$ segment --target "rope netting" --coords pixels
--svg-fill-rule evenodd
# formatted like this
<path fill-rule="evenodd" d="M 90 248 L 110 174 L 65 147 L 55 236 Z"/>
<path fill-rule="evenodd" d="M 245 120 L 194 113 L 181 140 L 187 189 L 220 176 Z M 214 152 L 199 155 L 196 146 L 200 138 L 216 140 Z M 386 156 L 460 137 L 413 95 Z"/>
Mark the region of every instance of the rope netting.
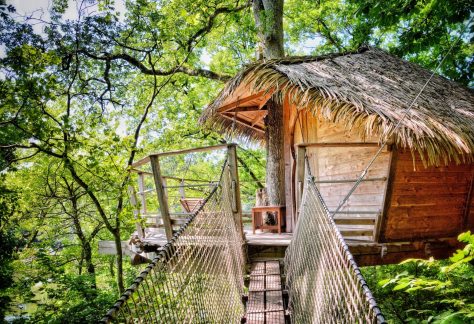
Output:
<path fill-rule="evenodd" d="M 234 218 L 233 209 L 232 182 L 228 165 L 226 163 L 219 183 L 198 211 L 187 221 L 167 244 L 160 249 L 157 256 L 136 279 L 107 314 L 102 322 L 129 323 L 239 323 L 245 311 L 242 301 L 243 285 L 244 257 L 242 247 L 242 236 Z"/>
<path fill-rule="evenodd" d="M 373 297 L 341 234 L 334 223 L 313 179 L 309 177 L 305 184 L 300 212 L 296 228 L 290 245 L 287 250 L 285 258 L 286 278 L 289 291 L 289 308 L 293 323 L 385 323 L 384 318 Z"/>

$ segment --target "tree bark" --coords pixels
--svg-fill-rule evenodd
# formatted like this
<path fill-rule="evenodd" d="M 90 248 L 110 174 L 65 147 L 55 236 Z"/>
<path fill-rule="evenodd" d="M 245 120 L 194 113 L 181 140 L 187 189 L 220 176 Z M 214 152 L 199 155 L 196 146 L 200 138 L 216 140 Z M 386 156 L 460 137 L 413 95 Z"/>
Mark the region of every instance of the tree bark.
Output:
<path fill-rule="evenodd" d="M 284 57 L 283 34 L 283 6 L 284 0 L 253 0 L 253 7 L 254 17 L 263 52 L 263 57 L 266 59 L 275 59 Z"/>
<path fill-rule="evenodd" d="M 271 98 L 267 104 L 268 113 L 265 119 L 266 131 L 266 183 L 268 199 L 270 205 L 285 205 L 285 180 L 284 147 L 283 108 L 282 104 L 275 98 Z"/>
<path fill-rule="evenodd" d="M 267 103 L 267 115 L 265 119 L 266 149 L 267 164 L 266 167 L 266 183 L 269 205 L 286 205 L 285 196 L 285 186 L 284 141 L 283 112 L 283 108 L 282 101 L 274 95 Z M 253 0 L 253 6 L 254 16 L 261 44 L 264 59 L 276 59 L 284 57 L 283 34 L 283 6 L 284 0 Z"/>
<path fill-rule="evenodd" d="M 113 234 L 114 235 L 114 239 L 116 250 L 116 255 L 117 277 L 117 283 L 119 292 L 121 293 L 125 290 L 123 278 L 123 254 L 120 233 L 120 229 L 116 228 Z"/>
<path fill-rule="evenodd" d="M 92 284 L 92 288 L 96 290 L 96 278 L 95 267 L 93 263 L 92 256 L 92 249 L 90 239 L 87 238 L 82 229 L 80 221 L 80 217 L 78 197 L 75 192 L 73 188 L 69 186 L 65 180 L 70 195 L 70 199 L 72 206 L 72 213 L 69 215 L 72 217 L 76 235 L 79 239 L 82 251 L 81 255 L 80 270 L 80 274 L 82 271 L 82 264 L 85 260 L 87 273 L 91 276 L 93 280 Z"/>

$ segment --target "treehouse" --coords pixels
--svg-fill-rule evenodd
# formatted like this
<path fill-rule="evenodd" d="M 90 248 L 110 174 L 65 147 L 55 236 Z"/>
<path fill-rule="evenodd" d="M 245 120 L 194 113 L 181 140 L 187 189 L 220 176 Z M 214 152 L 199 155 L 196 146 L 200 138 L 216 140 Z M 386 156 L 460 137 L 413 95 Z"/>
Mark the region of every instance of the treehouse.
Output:
<path fill-rule="evenodd" d="M 252 228 L 243 225 L 239 170 L 236 145 L 230 144 L 152 154 L 133 164 L 131 172 L 137 173 L 138 191 L 130 190 L 131 202 L 135 209 L 137 229 L 129 246 L 140 248 L 131 255 L 153 259 L 103 318 L 102 323 L 156 322 L 171 323 L 211 322 L 216 323 L 387 323 L 357 265 L 393 264 L 409 257 L 446 257 L 457 245 L 457 234 L 474 228 L 473 184 L 474 180 L 474 95 L 472 91 L 377 49 L 366 48 L 352 53 L 315 57 L 291 58 L 253 63 L 230 80 L 217 98 L 204 112 L 201 119 L 209 127 L 256 142 L 264 143 L 276 124 L 269 124 L 278 108 L 282 114 L 280 133 L 284 172 L 279 194 L 284 191 L 284 204 L 252 207 Z M 185 179 L 188 169 L 181 176 L 166 174 L 179 171 L 178 156 L 205 153 L 210 155 L 204 161 L 213 162 L 212 179 L 204 180 L 199 168 L 193 175 L 200 178 Z M 201 196 L 189 196 L 184 188 L 208 188 Z M 196 163 L 193 159 L 184 158 L 188 166 Z M 146 251 L 155 251 L 155 256 L 147 255 Z"/>
<path fill-rule="evenodd" d="M 474 92 L 435 74 L 424 88 L 431 75 L 427 70 L 375 48 L 362 48 L 356 52 L 315 57 L 299 57 L 253 63 L 230 80 L 218 96 L 203 113 L 201 121 L 209 127 L 250 141 L 265 142 L 267 105 L 271 98 L 279 100 L 283 107 L 283 153 L 285 169 L 285 232 L 292 233 L 297 225 L 305 177 L 312 176 L 334 220 L 360 265 L 365 265 L 398 262 L 409 257 L 446 257 L 457 245 L 457 234 L 474 228 L 474 199 L 473 195 L 474 169 L 473 159 L 474 145 Z M 343 205 L 339 206 L 378 150 L 382 150 L 356 189 Z M 279 245 L 282 235 L 274 234 L 275 245 Z M 411 102 L 423 90 L 411 108 Z"/>

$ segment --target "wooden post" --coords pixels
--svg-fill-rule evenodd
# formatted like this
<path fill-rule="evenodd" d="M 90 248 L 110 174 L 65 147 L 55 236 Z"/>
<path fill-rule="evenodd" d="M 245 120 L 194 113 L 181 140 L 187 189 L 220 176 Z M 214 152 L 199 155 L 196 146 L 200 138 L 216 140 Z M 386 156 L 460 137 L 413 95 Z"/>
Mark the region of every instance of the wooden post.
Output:
<path fill-rule="evenodd" d="M 231 179 L 231 189 L 233 197 L 232 202 L 232 208 L 236 225 L 240 228 L 242 239 L 244 239 L 242 220 L 242 212 L 240 192 L 240 187 L 238 174 L 237 155 L 236 148 L 237 144 L 229 144 L 227 151 L 228 159 L 228 163 Z"/>
<path fill-rule="evenodd" d="M 162 177 L 162 185 L 164 193 L 166 200 L 168 200 L 168 188 L 167 186 L 168 182 L 166 178 L 164 177 Z"/>
<path fill-rule="evenodd" d="M 139 238 L 144 238 L 145 234 L 140 222 L 141 221 L 140 212 L 138 209 L 137 202 L 137 198 L 135 190 L 133 186 L 129 186 L 128 188 L 130 199 L 131 204 L 133 208 L 134 214 L 136 221 L 136 228 Z"/>
<path fill-rule="evenodd" d="M 141 214 L 146 214 L 147 212 L 146 194 L 145 192 L 146 188 L 144 180 L 144 173 L 140 172 L 139 174 L 138 172 L 138 181 L 139 193 L 141 201 Z"/>
<path fill-rule="evenodd" d="M 185 187 L 184 189 L 185 183 L 184 179 L 183 178 L 180 182 L 179 189 L 180 196 L 183 200 L 184 199 L 186 198 L 185 191 Z"/>
<path fill-rule="evenodd" d="M 393 182 L 395 178 L 396 174 L 398 158 L 398 149 L 394 146 L 390 151 L 390 158 L 388 166 L 388 173 L 382 207 L 382 213 L 377 216 L 374 228 L 374 242 L 379 243 L 385 241 L 385 229 L 387 220 L 388 212 L 390 208 L 391 201 L 394 183 Z"/>
<path fill-rule="evenodd" d="M 462 231 L 464 231 L 468 230 L 469 226 L 469 216 L 471 208 L 472 203 L 471 203 L 473 195 L 474 187 L 474 172 L 472 172 L 471 177 L 470 183 L 467 195 L 466 196 L 466 201 L 462 222 Z"/>
<path fill-rule="evenodd" d="M 305 171 L 306 167 L 305 162 L 306 147 L 302 146 L 298 146 L 297 149 L 297 158 L 296 169 L 297 167 L 296 173 L 297 171 L 296 178 L 296 191 L 297 189 L 296 198 L 296 215 L 298 216 L 301 203 L 302 199 L 303 191 L 305 180 Z"/>
<path fill-rule="evenodd" d="M 180 197 L 182 200 L 182 201 L 186 198 L 184 185 L 185 185 L 184 179 L 183 178 L 180 182 L 179 189 Z M 183 204 L 182 205 L 181 207 L 183 212 L 188 212 Z"/>
<path fill-rule="evenodd" d="M 168 241 L 172 239 L 173 234 L 170 216 L 169 211 L 167 198 L 163 186 L 163 179 L 161 173 L 159 161 L 159 157 L 156 155 L 151 155 L 150 159 L 152 171 L 154 178 L 155 187 L 159 203 L 161 216 L 165 230 L 166 236 Z"/>

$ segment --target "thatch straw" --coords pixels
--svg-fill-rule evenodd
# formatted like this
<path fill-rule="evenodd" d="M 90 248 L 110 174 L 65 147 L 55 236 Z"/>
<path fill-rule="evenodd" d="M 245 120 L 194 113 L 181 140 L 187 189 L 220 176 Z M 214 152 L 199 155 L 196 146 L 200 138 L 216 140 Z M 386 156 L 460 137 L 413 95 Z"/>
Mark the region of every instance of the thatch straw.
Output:
<path fill-rule="evenodd" d="M 381 141 L 391 134 L 395 126 L 430 76 L 431 72 L 419 66 L 396 57 L 376 48 L 362 48 L 355 52 L 314 57 L 298 57 L 254 63 L 232 78 L 218 96 L 202 114 L 200 121 L 223 132 L 229 132 L 233 129 L 232 121 L 223 118 L 216 112 L 224 100 L 240 86 L 249 86 L 253 93 L 264 90 L 279 89 L 282 96 L 289 95 L 292 102 L 302 109 L 307 109 L 329 121 L 344 124 L 348 128 L 363 134 L 379 136 Z M 469 162 L 473 160 L 474 146 L 474 92 L 469 89 L 436 74 L 420 96 L 407 116 L 391 136 L 396 145 L 418 151 L 433 165 L 454 160 L 458 162 Z M 233 130 L 239 135 L 253 140 L 262 140 L 262 134 L 240 125 Z"/>

